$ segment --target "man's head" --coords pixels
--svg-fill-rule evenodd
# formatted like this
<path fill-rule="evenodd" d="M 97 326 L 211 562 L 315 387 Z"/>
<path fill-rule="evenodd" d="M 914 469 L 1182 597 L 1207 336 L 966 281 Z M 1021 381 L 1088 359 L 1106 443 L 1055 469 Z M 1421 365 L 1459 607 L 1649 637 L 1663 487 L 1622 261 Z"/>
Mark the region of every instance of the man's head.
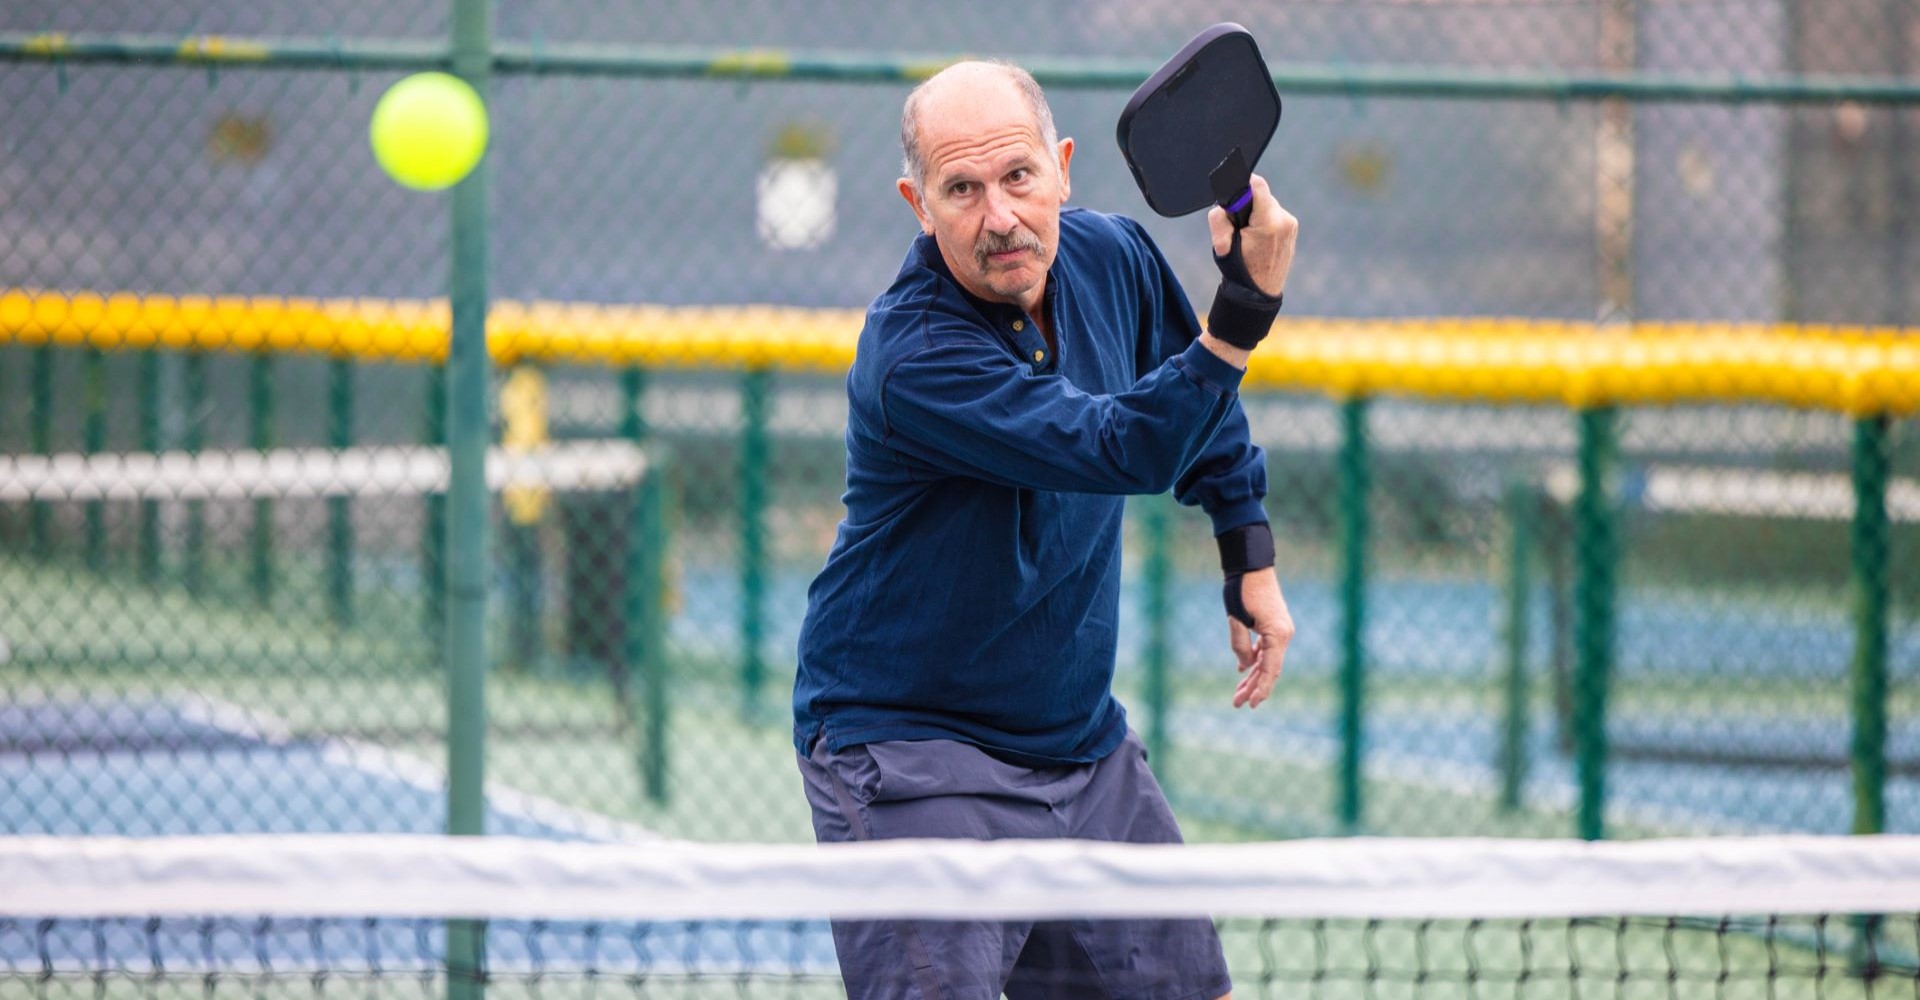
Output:
<path fill-rule="evenodd" d="M 1038 306 L 1057 245 L 1060 209 L 1068 197 L 1072 140 L 1057 140 L 1051 113 L 1037 83 L 1023 70 L 1005 63 L 965 62 L 952 65 L 921 84 L 909 95 L 901 115 L 905 174 L 897 185 L 926 232 L 935 236 L 947 265 L 964 287 L 981 298 L 1017 304 L 1031 311 Z"/>

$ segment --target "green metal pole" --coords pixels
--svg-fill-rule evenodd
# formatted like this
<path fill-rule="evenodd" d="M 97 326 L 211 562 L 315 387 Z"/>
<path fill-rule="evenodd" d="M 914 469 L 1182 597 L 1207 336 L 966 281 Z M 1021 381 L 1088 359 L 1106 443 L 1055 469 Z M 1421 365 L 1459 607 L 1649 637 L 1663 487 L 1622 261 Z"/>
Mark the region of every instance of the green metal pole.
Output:
<path fill-rule="evenodd" d="M 330 620 L 340 628 L 352 627 L 355 617 L 354 582 L 354 538 L 351 497 L 331 495 L 328 499 L 328 604 Z M 336 449 L 350 448 L 354 441 L 355 364 L 350 358 L 333 358 L 329 364 L 329 444 Z"/>
<path fill-rule="evenodd" d="M 188 454 L 197 455 L 203 449 L 207 411 L 206 380 L 208 357 L 202 350 L 187 353 L 183 367 L 183 402 L 186 412 L 183 447 Z M 205 545 L 205 504 L 202 499 L 188 500 L 183 567 L 183 580 L 188 593 L 196 595 L 203 593 L 206 580 Z"/>
<path fill-rule="evenodd" d="M 1852 752 L 1855 834 L 1885 833 L 1889 680 L 1888 657 L 1890 532 L 1887 505 L 1891 453 L 1889 419 L 1883 415 L 1856 419 L 1853 439 L 1852 474 L 1856 508 L 1852 526 L 1852 568 L 1855 627 L 1855 653 L 1853 665 L 1854 726 Z"/>
<path fill-rule="evenodd" d="M 1605 781 L 1608 753 L 1607 702 L 1613 663 L 1616 544 L 1614 518 L 1608 490 L 1616 455 L 1617 413 L 1611 406 L 1579 411 L 1578 469 L 1580 484 L 1574 514 L 1576 616 L 1575 625 L 1576 657 L 1574 672 L 1572 725 L 1579 793 L 1576 834 L 1587 841 L 1604 838 Z"/>
<path fill-rule="evenodd" d="M 52 455 L 53 395 L 55 355 L 52 346 L 40 346 L 34 350 L 31 381 L 29 426 L 32 450 L 40 456 Z M 52 555 L 51 510 L 45 502 L 36 500 L 30 504 L 29 516 L 30 550 L 36 557 L 45 558 Z"/>
<path fill-rule="evenodd" d="M 262 453 L 273 447 L 275 414 L 275 361 L 272 355 L 261 351 L 251 358 L 250 376 L 251 446 Z M 252 531 L 252 585 L 256 601 L 261 607 L 271 606 L 275 582 L 273 543 L 274 501 L 267 497 L 255 498 Z"/>
<path fill-rule="evenodd" d="M 446 580 L 444 558 L 447 518 L 447 499 L 445 494 L 434 492 L 427 495 L 424 502 L 424 521 L 420 541 L 423 623 L 426 634 L 439 637 L 445 632 Z M 423 431 L 423 444 L 430 447 L 446 446 L 447 370 L 445 364 L 433 364 L 427 369 L 426 398 L 426 419 Z"/>
<path fill-rule="evenodd" d="M 1146 741 L 1154 772 L 1163 787 L 1170 789 L 1174 763 L 1171 757 L 1170 661 L 1172 549 L 1170 508 L 1164 496 L 1147 496 L 1132 502 L 1140 505 L 1144 546 L 1143 575 L 1147 638 L 1144 652 L 1145 682 L 1145 699 L 1149 709 L 1148 729 Z"/>
<path fill-rule="evenodd" d="M 1498 766 L 1502 777 L 1500 805 L 1505 812 L 1518 811 L 1527 767 L 1527 742 L 1530 712 L 1526 657 L 1529 643 L 1529 614 L 1533 596 L 1532 567 L 1539 498 L 1536 489 L 1523 481 L 1509 483 L 1506 500 L 1510 533 L 1506 618 L 1504 622 L 1505 680 L 1505 722 Z"/>
<path fill-rule="evenodd" d="M 485 715 L 487 541 L 489 498 L 484 468 L 490 428 L 488 396 L 492 369 L 487 348 L 488 235 L 487 161 L 484 157 L 471 175 L 455 187 L 452 194 L 451 341 L 447 367 L 448 397 L 446 424 L 450 470 L 445 551 L 449 710 L 449 775 L 448 832 L 453 835 L 481 836 L 485 831 Z M 453 0 L 454 70 L 486 100 L 490 97 L 491 9 L 489 0 Z M 480 1000 L 484 992 L 484 924 L 455 920 L 448 927 L 448 1000 Z"/>
<path fill-rule="evenodd" d="M 164 408 L 163 376 L 163 355 L 158 351 L 148 350 L 140 357 L 140 374 L 138 394 L 140 430 L 140 446 L 149 456 L 159 453 L 162 447 L 162 416 Z M 161 571 L 160 505 L 157 499 L 144 499 L 141 504 L 138 562 L 141 579 L 149 585 L 159 582 Z"/>
<path fill-rule="evenodd" d="M 1365 680 L 1366 557 L 1370 527 L 1368 504 L 1370 472 L 1367 422 L 1369 402 L 1365 397 L 1346 400 L 1341 407 L 1342 441 L 1338 462 L 1338 517 L 1341 559 L 1340 688 L 1338 792 L 1337 812 L 1342 829 L 1352 834 L 1361 828 L 1363 817 L 1363 772 Z"/>
<path fill-rule="evenodd" d="M 761 716 L 761 702 L 766 670 L 762 648 L 764 637 L 765 548 L 765 508 L 768 489 L 768 425 L 771 373 L 766 367 L 755 367 L 743 374 L 741 390 L 743 428 L 740 446 L 739 483 L 740 497 L 741 649 L 742 719 L 751 724 Z"/>
<path fill-rule="evenodd" d="M 83 451 L 90 456 L 105 452 L 106 442 L 108 375 L 105 351 L 89 346 L 83 353 L 84 401 Z M 85 563 L 89 570 L 97 572 L 105 568 L 105 506 L 102 500 L 90 500 L 85 505 L 85 530 L 84 539 Z"/>
<path fill-rule="evenodd" d="M 637 489 L 632 520 L 628 527 L 625 603 L 624 657 L 616 681 L 628 721 L 638 730 L 637 763 L 643 790 L 649 801 L 663 805 L 668 801 L 668 666 L 665 659 L 665 642 L 668 554 L 674 467 L 670 450 L 662 447 L 648 450 L 648 466 Z M 642 411 L 646 377 L 644 369 L 624 369 L 621 381 L 623 404 L 622 435 L 637 444 L 646 445 L 650 431 Z M 644 713 L 634 711 L 633 680 L 638 676 Z"/>

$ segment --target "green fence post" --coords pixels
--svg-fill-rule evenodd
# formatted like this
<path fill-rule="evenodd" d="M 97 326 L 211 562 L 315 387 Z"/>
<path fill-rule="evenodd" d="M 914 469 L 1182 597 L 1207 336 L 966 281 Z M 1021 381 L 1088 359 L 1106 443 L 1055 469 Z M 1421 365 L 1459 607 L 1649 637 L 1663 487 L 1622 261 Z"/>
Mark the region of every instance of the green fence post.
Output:
<path fill-rule="evenodd" d="M 163 379 L 163 355 L 157 350 L 147 350 L 141 354 L 138 399 L 141 449 L 149 455 L 157 455 L 162 449 Z M 149 498 L 141 500 L 138 551 L 137 556 L 140 578 L 149 585 L 159 582 L 161 571 L 160 507 L 157 499 Z"/>
<path fill-rule="evenodd" d="M 622 687 L 628 719 L 639 731 L 639 767 L 644 793 L 655 804 L 664 805 L 668 800 L 669 757 L 668 742 L 668 667 L 665 657 L 667 571 L 674 469 L 670 453 L 664 448 L 650 450 L 648 464 L 637 490 L 633 520 L 628 529 L 625 670 Z M 641 682 L 642 712 L 634 712 L 631 678 L 637 674 Z"/>
<path fill-rule="evenodd" d="M 187 354 L 183 367 L 183 403 L 186 413 L 183 448 L 189 455 L 198 455 L 204 446 L 207 411 L 207 354 L 195 349 Z M 203 593 L 206 579 L 205 542 L 205 502 L 199 498 L 187 501 L 183 566 L 183 581 L 188 593 L 195 595 Z"/>
<path fill-rule="evenodd" d="M 1862 835 L 1885 832 L 1889 675 L 1888 671 L 1889 553 L 1891 542 L 1887 506 L 1890 458 L 1889 419 L 1884 416 L 1869 416 L 1855 420 L 1852 453 L 1852 476 L 1856 507 L 1852 527 L 1852 565 L 1855 642 L 1853 669 L 1854 727 L 1851 752 L 1854 796 L 1853 833 Z"/>
<path fill-rule="evenodd" d="M 1884 414 L 1857 418 L 1853 427 L 1852 474 L 1855 503 L 1851 542 L 1855 643 L 1852 677 L 1854 715 L 1851 754 L 1854 800 L 1853 834 L 1885 833 L 1889 682 L 1888 657 L 1890 532 L 1887 503 L 1891 455 L 1890 422 Z M 1856 933 L 1852 961 L 1857 970 L 1872 965 L 1882 917 L 1863 913 L 1850 919 Z"/>
<path fill-rule="evenodd" d="M 1613 407 L 1594 407 L 1578 412 L 1578 457 L 1579 491 L 1575 501 L 1574 526 L 1576 611 L 1572 727 L 1579 792 L 1576 834 L 1587 841 L 1604 838 L 1605 781 L 1608 753 L 1607 704 L 1612 669 L 1616 558 L 1614 513 L 1608 490 L 1615 458 L 1617 413 Z"/>
<path fill-rule="evenodd" d="M 1510 533 L 1507 582 L 1507 604 L 1503 632 L 1505 660 L 1505 720 L 1498 764 L 1501 776 L 1500 807 L 1508 813 L 1519 810 L 1522 788 L 1526 777 L 1530 710 L 1527 665 L 1529 638 L 1529 618 L 1533 595 L 1532 566 L 1537 514 L 1540 506 L 1538 493 L 1530 484 L 1516 480 L 1508 485 L 1506 503 Z"/>
<path fill-rule="evenodd" d="M 645 796 L 658 805 L 668 801 L 668 668 L 665 658 L 668 553 L 671 535 L 672 476 L 676 474 L 671 453 L 665 448 L 647 449 L 647 466 L 635 495 L 635 504 L 628 528 L 624 651 L 615 686 L 630 732 L 635 733 L 638 771 Z M 622 437 L 646 447 L 650 432 L 643 410 L 646 372 L 636 366 L 622 371 Z M 639 678 L 643 711 L 635 710 L 634 677 Z"/>
<path fill-rule="evenodd" d="M 263 454 L 273 447 L 275 411 L 275 362 L 273 356 L 262 350 L 251 358 L 250 382 L 251 446 Z M 270 497 L 257 497 L 254 502 L 251 569 L 252 587 L 256 602 L 263 607 L 271 605 L 274 588 L 273 526 L 275 504 Z"/>
<path fill-rule="evenodd" d="M 450 472 L 447 499 L 446 569 L 449 747 L 448 833 L 456 836 L 485 834 L 485 682 L 487 654 L 485 629 L 489 501 L 485 464 L 491 426 L 488 397 L 492 373 L 487 339 L 488 265 L 487 161 L 485 157 L 452 192 L 450 301 L 452 321 L 448 360 L 446 426 Z M 488 101 L 492 42 L 490 0 L 453 0 L 454 71 Z M 457 919 L 448 924 L 448 1000 L 481 1000 L 484 993 L 484 923 Z"/>
<path fill-rule="evenodd" d="M 108 376 L 105 351 L 89 345 L 83 352 L 84 399 L 83 436 L 83 451 L 90 456 L 105 452 L 106 446 Z M 105 568 L 105 503 L 97 499 L 86 502 L 84 510 L 85 525 L 84 542 L 85 564 L 89 570 L 97 572 Z"/>
<path fill-rule="evenodd" d="M 1355 397 L 1341 403 L 1342 442 L 1339 455 L 1337 496 L 1341 567 L 1340 674 L 1338 818 L 1343 831 L 1357 833 L 1363 822 L 1363 773 L 1365 681 L 1366 558 L 1370 525 L 1368 506 L 1369 484 L 1368 399 Z"/>
<path fill-rule="evenodd" d="M 331 495 L 328 499 L 328 604 L 330 620 L 340 628 L 350 627 L 354 620 L 354 540 L 351 497 Z M 346 357 L 336 357 L 329 362 L 329 445 L 336 449 L 346 449 L 354 444 L 355 361 Z"/>
<path fill-rule="evenodd" d="M 443 553 L 446 536 L 446 494 L 430 491 L 424 500 L 423 523 L 420 544 L 423 625 L 428 636 L 442 636 L 445 627 L 446 581 Z M 443 362 L 429 365 L 425 390 L 427 412 L 421 442 L 429 448 L 441 448 L 446 445 L 447 369 Z"/>
<path fill-rule="evenodd" d="M 31 379 L 29 425 L 32 450 L 37 454 L 49 457 L 52 453 L 53 397 L 55 354 L 53 346 L 43 345 L 34 349 Z M 30 550 L 36 557 L 45 558 L 52 554 L 51 510 L 46 502 L 37 499 L 29 505 L 29 526 Z"/>
<path fill-rule="evenodd" d="M 1143 573 L 1146 644 L 1144 651 L 1145 699 L 1149 708 L 1148 729 L 1146 741 L 1154 772 L 1163 787 L 1172 795 L 1170 659 L 1172 550 L 1170 505 L 1164 496 L 1146 496 L 1132 502 L 1139 504 L 1144 547 Z"/>
<path fill-rule="evenodd" d="M 759 718 L 766 671 L 763 654 L 765 573 L 765 508 L 768 489 L 768 428 L 771 370 L 764 367 L 751 367 L 741 380 L 742 422 L 739 473 L 740 506 L 741 664 L 741 717 L 750 724 Z"/>

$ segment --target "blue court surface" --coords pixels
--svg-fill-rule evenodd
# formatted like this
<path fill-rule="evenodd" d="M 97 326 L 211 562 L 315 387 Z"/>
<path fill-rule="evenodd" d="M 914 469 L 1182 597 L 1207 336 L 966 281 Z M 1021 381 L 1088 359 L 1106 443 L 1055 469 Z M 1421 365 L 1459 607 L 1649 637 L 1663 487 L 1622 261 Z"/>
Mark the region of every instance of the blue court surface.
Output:
<path fill-rule="evenodd" d="M 338 833 L 437 834 L 443 832 L 446 793 L 443 774 L 423 760 L 345 741 L 298 741 L 261 727 L 256 717 L 231 709 L 163 700 L 113 701 L 87 698 L 0 705 L 0 803 L 0 829 L 23 835 L 163 835 Z M 326 970 L 330 974 L 425 974 L 445 964 L 445 924 L 437 920 L 180 919 L 41 922 L 0 918 L 0 976 L 109 969 L 129 976 Z M 594 973 L 826 975 L 835 968 L 830 933 L 825 923 L 786 921 L 760 926 L 735 922 L 602 924 L 496 921 L 488 925 L 486 959 L 490 972 L 572 976 Z M 493 790 L 486 819 L 490 834 L 561 840 L 649 839 L 651 832 L 529 796 Z"/>

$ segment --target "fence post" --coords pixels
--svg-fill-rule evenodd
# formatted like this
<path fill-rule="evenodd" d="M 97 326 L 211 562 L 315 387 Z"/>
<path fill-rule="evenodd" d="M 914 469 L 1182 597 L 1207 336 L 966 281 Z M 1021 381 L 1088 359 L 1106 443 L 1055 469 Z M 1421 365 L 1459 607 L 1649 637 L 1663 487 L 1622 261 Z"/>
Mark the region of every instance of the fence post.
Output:
<path fill-rule="evenodd" d="M 438 641 L 445 629 L 446 583 L 444 564 L 447 499 L 445 493 L 429 492 L 424 499 L 424 520 L 420 542 L 423 624 L 426 634 Z M 442 362 L 429 365 L 425 390 L 427 414 L 421 442 L 430 449 L 446 446 L 447 366 Z"/>
<path fill-rule="evenodd" d="M 668 547 L 670 543 L 673 463 L 671 453 L 665 448 L 646 448 L 647 461 L 627 532 L 625 631 L 626 650 L 617 666 L 616 689 L 630 730 L 636 734 L 638 771 L 645 796 L 657 805 L 668 802 L 668 690 L 664 635 L 666 624 Z M 622 371 L 622 436 L 645 449 L 651 432 L 643 412 L 646 371 L 634 366 Z M 638 675 L 645 715 L 634 710 L 634 676 Z"/>
<path fill-rule="evenodd" d="M 485 834 L 485 679 L 487 663 L 485 620 L 487 590 L 489 497 L 485 466 L 490 427 L 488 398 L 491 376 L 487 337 L 488 204 L 487 189 L 488 164 L 484 156 L 473 172 L 452 191 L 450 300 L 452 320 L 448 355 L 446 429 L 450 468 L 445 546 L 449 743 L 448 833 L 456 836 Z M 490 0 L 453 0 L 453 69 L 487 101 L 492 49 Z M 448 925 L 448 1000 L 482 1000 L 485 932 L 482 922 L 455 920 Z"/>
<path fill-rule="evenodd" d="M 1885 832 L 1885 797 L 1889 683 L 1888 668 L 1889 551 L 1891 541 L 1887 508 L 1890 449 L 1889 418 L 1869 415 L 1855 420 L 1852 453 L 1852 475 L 1856 510 L 1852 525 L 1852 565 L 1855 642 L 1852 683 L 1855 715 L 1852 750 L 1854 805 L 1853 834 L 1874 834 Z"/>
<path fill-rule="evenodd" d="M 159 351 L 150 349 L 141 354 L 138 399 L 141 449 L 150 455 L 157 455 L 162 447 L 163 382 L 162 378 L 163 356 Z M 137 561 L 141 580 L 150 585 L 159 582 L 161 570 L 161 532 L 159 500 L 148 498 L 140 502 L 140 522 Z"/>
<path fill-rule="evenodd" d="M 1500 807 L 1509 813 L 1519 809 L 1526 774 L 1530 712 L 1527 661 L 1529 642 L 1529 619 L 1533 593 L 1532 564 L 1539 500 L 1538 492 L 1527 482 L 1516 480 L 1508 484 L 1506 503 L 1510 533 L 1507 580 L 1507 604 L 1503 631 L 1505 662 L 1505 719 L 1498 764 L 1501 776 Z"/>
<path fill-rule="evenodd" d="M 337 627 L 349 628 L 354 622 L 354 543 L 352 517 L 352 499 L 347 496 L 334 496 L 328 498 L 328 605 L 331 619 Z M 329 443 L 335 449 L 348 449 L 354 443 L 354 388 L 355 362 L 349 357 L 335 357 L 329 363 Z"/>
<path fill-rule="evenodd" d="M 183 404 L 186 414 L 183 448 L 190 455 L 198 455 L 204 446 L 207 411 L 206 379 L 208 358 L 203 350 L 192 350 L 185 356 L 183 368 Z M 187 501 L 183 577 L 188 594 L 199 595 L 204 592 L 206 577 L 205 550 L 205 502 L 199 498 Z"/>
<path fill-rule="evenodd" d="M 263 350 L 252 357 L 250 375 L 251 445 L 263 454 L 272 447 L 274 440 L 275 400 L 275 361 L 272 355 Z M 256 602 L 263 607 L 272 604 L 274 585 L 273 534 L 274 506 L 272 498 L 260 497 L 255 499 L 252 532 L 252 556 L 251 577 Z"/>
<path fill-rule="evenodd" d="M 29 425 L 32 450 L 40 456 L 52 455 L 53 395 L 55 355 L 52 345 L 43 345 L 34 349 L 31 380 Z M 30 551 L 38 558 L 48 558 L 52 553 L 51 511 L 46 502 L 36 499 L 29 504 Z"/>
<path fill-rule="evenodd" d="M 768 428 L 771 370 L 763 365 L 747 369 L 741 382 L 742 424 L 739 467 L 740 515 L 741 654 L 741 718 L 750 724 L 759 718 L 766 670 L 763 653 L 765 572 L 765 511 L 768 489 Z"/>
<path fill-rule="evenodd" d="M 1614 512 L 1608 492 L 1616 451 L 1616 410 L 1609 405 L 1579 410 L 1578 460 L 1579 490 L 1575 503 L 1574 525 L 1576 612 L 1572 725 L 1578 784 L 1577 835 L 1595 841 L 1604 837 L 1605 778 L 1608 754 L 1607 702 L 1612 670 L 1616 558 Z"/>
<path fill-rule="evenodd" d="M 1147 639 L 1144 651 L 1145 698 L 1149 708 L 1149 726 L 1146 741 L 1154 772 L 1161 784 L 1170 794 L 1173 762 L 1171 756 L 1170 654 L 1171 612 L 1171 510 L 1166 496 L 1148 496 L 1139 499 L 1144 547 L 1143 572 L 1145 622 Z"/>
<path fill-rule="evenodd" d="M 1338 461 L 1337 509 L 1340 543 L 1340 673 L 1338 817 L 1343 832 L 1356 833 L 1363 823 L 1363 776 L 1365 681 L 1366 558 L 1370 525 L 1368 506 L 1369 485 L 1368 398 L 1354 397 L 1341 404 L 1342 441 Z"/>
<path fill-rule="evenodd" d="M 108 376 L 105 351 L 89 345 L 83 352 L 84 402 L 83 431 L 83 451 L 90 456 L 104 452 L 106 447 Z M 100 500 L 90 500 L 85 505 L 84 559 L 88 569 L 97 573 L 105 568 L 105 503 Z"/>

